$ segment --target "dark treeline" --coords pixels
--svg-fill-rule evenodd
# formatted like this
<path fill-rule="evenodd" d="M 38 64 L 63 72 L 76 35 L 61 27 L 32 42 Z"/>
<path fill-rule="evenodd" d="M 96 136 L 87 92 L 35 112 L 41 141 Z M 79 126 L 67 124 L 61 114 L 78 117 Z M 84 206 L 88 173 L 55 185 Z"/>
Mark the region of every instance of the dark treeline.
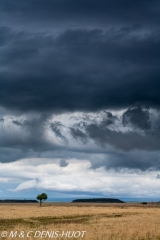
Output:
<path fill-rule="evenodd" d="M 4 200 L 0 200 L 0 203 L 36 203 L 39 201 L 35 200 L 25 200 L 27 199 L 22 200 L 10 199 L 6 199 Z"/>
<path fill-rule="evenodd" d="M 90 202 L 105 203 L 123 203 L 125 202 L 118 199 L 110 198 L 93 198 L 91 199 L 76 199 L 71 202 Z"/>

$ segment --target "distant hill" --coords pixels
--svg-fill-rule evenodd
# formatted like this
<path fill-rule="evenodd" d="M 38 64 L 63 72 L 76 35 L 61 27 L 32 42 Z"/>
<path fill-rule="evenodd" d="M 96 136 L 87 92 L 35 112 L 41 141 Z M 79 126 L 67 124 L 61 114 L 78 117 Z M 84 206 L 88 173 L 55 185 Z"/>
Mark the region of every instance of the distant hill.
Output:
<path fill-rule="evenodd" d="M 38 201 L 36 200 L 29 200 L 23 199 L 25 200 L 10 199 L 6 199 L 4 200 L 0 200 L 0 203 L 38 203 Z"/>
<path fill-rule="evenodd" d="M 92 203 L 123 203 L 125 202 L 118 199 L 110 198 L 93 198 L 91 199 L 76 199 L 71 202 L 77 202 Z"/>

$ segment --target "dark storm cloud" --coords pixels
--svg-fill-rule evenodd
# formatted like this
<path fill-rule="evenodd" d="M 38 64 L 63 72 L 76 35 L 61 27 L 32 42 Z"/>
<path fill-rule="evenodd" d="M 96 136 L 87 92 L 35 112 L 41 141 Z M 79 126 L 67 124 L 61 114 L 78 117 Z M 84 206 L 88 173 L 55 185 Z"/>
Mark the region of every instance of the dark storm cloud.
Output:
<path fill-rule="evenodd" d="M 73 138 L 77 140 L 81 140 L 83 144 L 88 142 L 90 137 L 92 138 L 92 136 L 90 136 L 88 129 L 89 129 L 91 125 L 92 125 L 104 128 L 102 127 L 106 128 L 107 126 L 114 125 L 115 121 L 118 118 L 111 113 L 112 112 L 104 111 L 103 114 L 104 115 L 100 117 L 97 112 L 97 116 L 93 117 L 92 115 L 87 115 L 82 117 L 83 121 L 81 121 L 73 125 L 73 127 L 70 127 L 70 132 Z M 106 133 L 104 132 L 103 136 L 106 137 Z M 97 120 L 101 122 L 98 124 L 97 125 Z M 90 122 L 94 122 L 91 124 L 90 123 Z M 95 136 L 98 137 L 98 135 Z M 78 120 L 77 118 L 76 120 Z"/>
<path fill-rule="evenodd" d="M 150 1 L 148 0 L 135 1 L 119 0 L 110 1 L 100 0 L 99 1 L 95 0 L 83 0 L 79 1 L 71 0 L 60 0 L 62 1 L 54 0 L 50 1 L 38 0 L 26 0 L 22 1 L 18 0 L 14 1 L 10 0 L 1 0 L 0 6 L 3 13 L 11 20 L 15 20 L 20 23 L 25 22 L 29 23 L 36 24 L 37 20 L 43 25 L 46 22 L 52 23 L 62 22 L 64 26 L 64 24 L 71 26 L 86 26 L 86 24 L 90 24 L 92 26 L 98 23 L 104 26 L 110 24 L 117 24 L 117 22 L 120 24 L 138 24 L 157 25 L 160 23 L 159 6 L 159 1 L 157 0 Z"/>
<path fill-rule="evenodd" d="M 160 104 L 159 91 L 159 82 L 160 72 L 159 68 L 160 58 L 159 44 L 160 36 L 159 32 L 151 32 L 143 36 L 140 34 L 134 26 L 129 28 L 111 29 L 107 31 L 103 31 L 99 29 L 91 30 L 68 30 L 62 33 L 57 36 L 44 34 L 30 34 L 26 32 L 14 32 L 8 29 L 1 28 L 5 40 L 1 49 L 0 96 L 1 106 L 11 109 L 16 109 L 22 111 L 73 111 L 80 110 L 84 111 L 89 110 L 94 111 L 106 108 L 119 108 L 126 107 L 138 101 L 143 102 L 149 101 L 158 105 Z M 9 41 L 7 37 L 9 33 L 11 35 Z"/>
<path fill-rule="evenodd" d="M 123 115 L 123 124 L 126 125 L 129 123 L 131 123 L 136 127 L 138 127 L 142 129 L 149 129 L 151 128 L 150 115 L 148 110 L 142 108 L 142 107 L 138 107 L 136 108 L 128 109 Z"/>
<path fill-rule="evenodd" d="M 119 171 L 123 172 L 123 169 L 130 169 L 130 171 L 137 171 L 156 170 L 160 170 L 160 159 L 159 161 L 160 153 L 158 152 L 154 152 L 138 151 L 134 151 L 132 152 L 125 153 L 123 152 L 115 153 L 115 152 L 107 154 L 99 161 L 96 159 L 92 159 L 91 163 L 93 168 L 95 169 L 101 166 L 103 166 L 107 169 L 116 169 L 114 170 Z"/>
<path fill-rule="evenodd" d="M 18 126 L 22 126 L 22 123 L 16 120 L 11 121 L 16 125 Z"/>
<path fill-rule="evenodd" d="M 4 120 L 1 116 L 0 118 L 0 122 L 3 123 L 4 121 Z"/>
<path fill-rule="evenodd" d="M 108 125 L 114 124 L 116 119 L 118 118 L 115 116 L 110 112 L 106 112 L 104 117 L 103 118 L 102 123 L 101 121 L 101 125 L 110 126 Z"/>
<path fill-rule="evenodd" d="M 65 167 L 69 165 L 68 164 L 66 160 L 65 159 L 61 159 L 60 164 L 61 167 Z"/>
<path fill-rule="evenodd" d="M 0 147 L 0 161 L 1 163 L 5 163 L 15 161 L 18 159 L 20 159 L 24 157 L 24 153 L 23 150 L 19 149 L 16 149 L 14 145 L 12 149 L 12 147 Z M 25 154 L 25 156 L 29 156 L 27 157 L 31 156 L 29 154 Z"/>
<path fill-rule="evenodd" d="M 157 174 L 156 179 L 160 179 L 160 174 Z"/>
<path fill-rule="evenodd" d="M 70 129 L 71 135 L 74 137 L 72 138 L 79 139 L 84 143 L 88 142 L 87 141 L 87 135 L 81 131 L 82 130 L 76 129 L 71 127 Z"/>
<path fill-rule="evenodd" d="M 58 122 L 56 121 L 52 123 L 51 122 L 50 127 L 57 137 L 61 138 L 62 140 L 66 142 L 67 141 L 63 134 L 61 133 L 61 129 L 63 126 L 61 122 Z"/>
<path fill-rule="evenodd" d="M 93 141 L 105 150 L 108 145 L 112 147 L 117 151 L 122 151 L 127 152 L 135 150 L 154 151 L 160 151 L 160 145 L 159 141 L 160 135 L 160 120 L 158 116 L 155 123 L 154 118 L 154 114 L 158 113 L 158 110 L 151 114 L 151 110 L 138 105 L 128 109 L 122 115 L 118 117 L 109 112 L 104 112 L 100 116 L 98 113 L 96 117 L 91 117 L 86 116 L 85 121 L 81 121 L 73 126 L 70 130 L 73 138 L 80 140 L 87 143 L 90 140 L 95 140 Z"/>
<path fill-rule="evenodd" d="M 159 169 L 158 151 L 160 150 L 160 140 L 159 118 L 153 119 L 148 108 L 142 108 L 147 102 L 149 107 L 160 108 L 160 97 L 159 93 L 160 83 L 160 32 L 159 28 L 160 22 L 160 4 L 158 0 L 144 0 L 140 1 L 116 0 L 109 1 L 103 0 L 53 0 L 49 1 L 39 0 L 0 0 L 0 7 L 0 96 L 0 107 L 11 115 L 32 114 L 24 120 L 13 119 L 5 132 L 2 126 L 6 124 L 5 116 L 0 118 L 1 129 L 0 142 L 0 162 L 13 161 L 23 157 L 52 157 L 59 156 L 63 159 L 70 156 L 85 159 L 84 153 L 89 154 L 106 154 L 109 145 L 114 153 L 108 153 L 108 159 L 90 159 L 94 168 L 104 165 L 107 168 L 136 168 L 145 170 L 153 167 Z M 106 112 L 99 122 L 95 118 L 92 122 L 87 115 L 77 123 L 68 127 L 57 121 L 47 122 L 52 113 L 72 112 L 76 111 L 93 112 L 105 109 L 109 110 L 126 108 L 120 124 L 118 117 L 110 112 Z M 44 133 L 47 127 L 62 144 L 61 147 L 48 142 Z M 81 149 L 69 145 L 70 137 L 82 147 Z M 95 149 L 89 146 L 90 142 L 95 142 Z M 62 167 L 66 165 L 65 159 L 60 162 Z M 138 102 L 140 107 L 129 107 Z M 121 128 L 132 128 L 122 132 Z M 67 130 L 69 135 L 63 133 Z M 34 117 L 35 113 L 40 115 Z M 119 129 L 116 124 L 120 125 Z"/>
<path fill-rule="evenodd" d="M 60 167 L 66 167 L 66 159 L 74 158 L 77 159 L 88 159 L 91 163 L 91 168 L 97 168 L 104 166 L 108 169 L 115 169 L 120 172 L 122 168 L 133 169 L 139 169 L 144 171 L 148 169 L 153 170 L 160 169 L 159 159 L 160 145 L 159 141 L 160 137 L 159 119 L 160 117 L 158 111 L 138 106 L 125 110 L 124 114 L 118 116 L 106 111 L 95 113 L 84 114 L 79 118 L 70 117 L 70 124 L 66 125 L 65 120 L 61 121 L 52 121 L 50 115 L 28 115 L 25 119 L 13 117 L 9 118 L 5 117 L 4 121 L 0 123 L 0 162 L 7 162 L 14 161 L 21 158 L 37 158 L 61 158 Z M 137 111 L 143 119 L 144 125 L 137 118 Z M 127 113 L 126 121 L 124 126 L 124 117 Z M 149 128 L 145 126 L 148 121 L 150 123 Z M 49 139 L 47 137 L 48 131 L 50 131 Z M 156 115 L 156 125 L 154 120 Z M 73 120 L 77 122 L 72 123 Z"/>
<path fill-rule="evenodd" d="M 15 119 L 10 121 L 4 120 L 3 121 L 0 126 L 0 161 L 3 162 L 7 162 L 14 161 L 20 158 L 31 157 L 40 157 L 41 154 L 46 151 L 54 150 L 57 147 L 47 142 L 44 136 L 44 129 L 46 126 L 47 117 L 46 115 L 43 115 L 39 116 L 31 116 L 24 120 L 19 121 Z"/>
<path fill-rule="evenodd" d="M 148 132 L 143 135 L 141 133 L 133 132 L 124 132 L 126 133 L 121 132 L 113 131 L 107 128 L 103 128 L 102 126 L 98 126 L 94 124 L 93 124 L 86 126 L 86 130 L 90 138 L 94 140 L 95 142 L 101 144 L 104 148 L 106 144 L 108 144 L 115 147 L 115 148 L 120 149 L 125 151 L 129 151 L 135 149 L 141 149 L 149 151 L 159 150 L 160 148 L 159 137 L 160 139 L 160 130 L 158 129 L 155 131 Z"/>

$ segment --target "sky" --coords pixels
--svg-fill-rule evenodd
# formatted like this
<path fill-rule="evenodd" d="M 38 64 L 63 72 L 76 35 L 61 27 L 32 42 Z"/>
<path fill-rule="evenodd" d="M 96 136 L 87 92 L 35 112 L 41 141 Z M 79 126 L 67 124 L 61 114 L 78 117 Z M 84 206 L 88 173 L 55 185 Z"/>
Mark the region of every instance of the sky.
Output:
<path fill-rule="evenodd" d="M 160 67 L 160 2 L 156 0 L 106 0 L 2 0 L 0 4 L 0 199 L 7 197 L 33 197 L 42 192 L 46 192 L 50 198 L 63 197 L 135 197 L 160 197 Z"/>

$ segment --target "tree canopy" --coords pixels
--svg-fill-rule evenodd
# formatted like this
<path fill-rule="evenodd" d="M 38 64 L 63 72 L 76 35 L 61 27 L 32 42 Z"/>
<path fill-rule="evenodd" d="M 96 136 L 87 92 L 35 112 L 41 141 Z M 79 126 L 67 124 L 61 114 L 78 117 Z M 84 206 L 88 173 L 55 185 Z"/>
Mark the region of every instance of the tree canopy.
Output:
<path fill-rule="evenodd" d="M 37 200 L 39 200 L 40 204 L 41 207 L 43 201 L 47 200 L 48 197 L 46 193 L 42 193 L 42 194 L 37 195 Z"/>

